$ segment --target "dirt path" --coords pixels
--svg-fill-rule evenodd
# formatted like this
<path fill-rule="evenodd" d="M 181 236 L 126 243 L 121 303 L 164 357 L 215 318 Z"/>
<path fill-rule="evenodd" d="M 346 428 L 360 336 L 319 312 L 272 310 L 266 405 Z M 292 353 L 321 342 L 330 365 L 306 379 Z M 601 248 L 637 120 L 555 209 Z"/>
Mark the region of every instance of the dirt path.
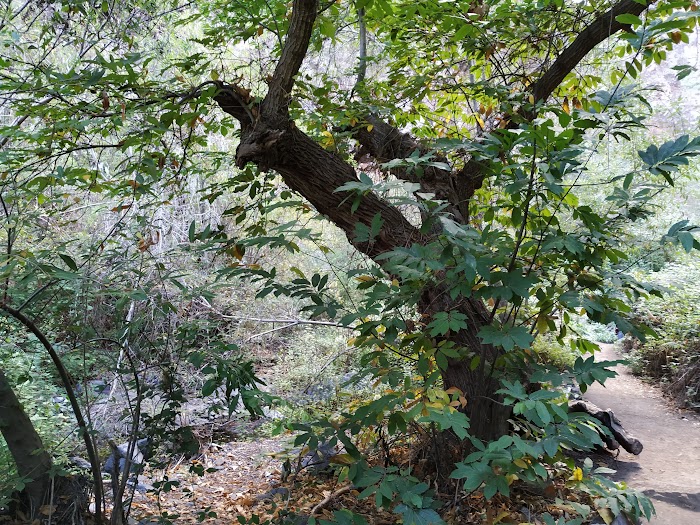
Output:
<path fill-rule="evenodd" d="M 644 450 L 638 457 L 623 451 L 611 468 L 617 469 L 614 479 L 627 482 L 630 486 L 642 490 L 651 497 L 656 507 L 657 517 L 650 522 L 655 525 L 700 525 L 700 418 L 675 408 L 663 397 L 659 389 L 646 384 L 633 376 L 626 367 L 619 366 L 615 369 L 621 375 L 606 382 L 606 386 L 594 385 L 584 397 L 604 409 L 611 408 L 628 431 L 643 442 Z M 612 360 L 619 358 L 611 345 L 601 343 L 600 359 Z"/>

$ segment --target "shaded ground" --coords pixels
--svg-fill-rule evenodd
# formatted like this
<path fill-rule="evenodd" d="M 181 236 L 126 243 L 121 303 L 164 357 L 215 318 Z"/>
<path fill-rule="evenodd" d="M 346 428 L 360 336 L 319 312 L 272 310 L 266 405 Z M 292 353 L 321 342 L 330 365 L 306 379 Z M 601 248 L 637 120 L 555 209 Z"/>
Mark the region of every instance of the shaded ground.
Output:
<path fill-rule="evenodd" d="M 270 457 L 270 453 L 283 449 L 288 436 L 269 439 L 254 438 L 250 441 L 235 441 L 209 445 L 198 461 L 205 468 L 217 468 L 217 472 L 200 477 L 189 473 L 190 462 L 186 460 L 177 463 L 167 472 L 150 472 L 151 482 L 164 476 L 181 483 L 169 494 L 164 494 L 160 500 L 152 493 L 137 493 L 132 508 L 132 523 L 156 523 L 148 519 L 165 511 L 172 516 L 175 523 L 182 524 L 203 522 L 213 524 L 236 523 L 235 516 L 260 512 L 261 506 L 277 508 L 276 515 L 287 510 L 308 516 L 314 506 L 337 491 L 339 487 L 334 479 L 307 479 L 300 483 L 281 482 L 282 459 Z M 613 477 L 643 491 L 652 498 L 657 510 L 657 517 L 650 522 L 654 525 L 700 525 L 700 417 L 674 407 L 662 395 L 660 390 L 633 377 L 625 367 L 618 366 L 619 376 L 607 382 L 607 387 L 596 385 L 584 397 L 604 409 L 611 408 L 629 432 L 642 441 L 645 448 L 639 457 L 622 451 L 617 459 L 607 458 L 610 467 L 618 471 Z M 601 359 L 618 359 L 612 345 L 602 345 Z M 345 490 L 348 501 L 336 501 L 334 507 L 341 508 L 358 503 Z M 484 502 L 474 502 L 474 508 L 486 509 Z M 212 510 L 216 515 L 205 515 Z M 467 520 L 471 524 L 479 521 Z"/>
<path fill-rule="evenodd" d="M 190 472 L 191 460 L 185 460 L 176 463 L 165 472 L 147 472 L 139 478 L 147 482 L 166 478 L 180 483 L 171 492 L 163 494 L 160 499 L 153 493 L 137 492 L 132 503 L 132 523 L 156 523 L 158 515 L 164 512 L 179 517 L 170 519 L 178 524 L 197 523 L 236 523 L 235 516 L 246 513 L 247 507 L 254 505 L 256 496 L 268 490 L 272 482 L 278 480 L 281 461 L 270 456 L 270 452 L 284 448 L 285 438 L 260 439 L 250 441 L 235 441 L 218 445 L 213 444 L 195 461 L 206 469 L 218 469 L 203 476 L 199 476 Z M 215 512 L 216 516 L 206 516 L 210 512 Z"/>
<path fill-rule="evenodd" d="M 623 451 L 611 467 L 619 471 L 613 477 L 643 491 L 652 498 L 658 515 L 650 522 L 655 525 L 700 525 L 700 417 L 673 407 L 662 395 L 659 389 L 646 384 L 632 375 L 626 367 L 619 365 L 616 369 L 620 375 L 606 382 L 606 386 L 595 385 L 586 393 L 585 398 L 604 409 L 611 408 L 630 433 L 642 441 L 645 449 L 638 457 Z M 619 359 L 612 345 L 601 344 L 600 359 Z"/>

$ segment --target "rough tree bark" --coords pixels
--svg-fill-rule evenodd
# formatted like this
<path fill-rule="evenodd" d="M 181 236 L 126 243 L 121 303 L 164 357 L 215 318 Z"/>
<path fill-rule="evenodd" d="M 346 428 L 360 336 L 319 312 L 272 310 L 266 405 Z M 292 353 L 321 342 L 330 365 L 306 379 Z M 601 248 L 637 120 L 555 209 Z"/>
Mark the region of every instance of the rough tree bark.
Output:
<path fill-rule="evenodd" d="M 26 485 L 23 492 L 27 499 L 27 506 L 32 516 L 36 516 L 45 499 L 47 492 L 49 481 L 48 473 L 52 465 L 52 461 L 33 425 L 15 394 L 4 372 L 0 369 L 0 430 L 16 465 L 18 473 L 22 478 L 30 480 Z"/>
<path fill-rule="evenodd" d="M 318 10 L 318 0 L 295 0 L 282 54 L 269 85 L 269 92 L 259 104 L 241 87 L 218 82 L 219 89 L 214 98 L 222 110 L 236 118 L 241 123 L 241 141 L 236 153 L 236 163 L 240 168 L 251 162 L 263 170 L 276 170 L 290 188 L 304 197 L 321 213 L 343 230 L 351 244 L 360 251 L 372 258 L 401 247 L 428 243 L 435 232 L 427 234 L 410 224 L 398 209 L 371 193 L 364 196 L 358 209 L 353 212 L 347 196 L 333 191 L 346 183 L 359 180 L 354 168 L 334 153 L 326 150 L 296 127 L 289 115 L 288 107 L 296 75 L 306 54 Z M 501 350 L 482 343 L 477 336 L 480 329 L 493 321 L 481 299 L 461 296 L 453 300 L 437 283 L 424 289 L 419 306 L 420 313 L 428 320 L 437 312 L 455 310 L 464 314 L 468 320 L 468 328 L 449 336 L 452 341 L 481 357 L 480 365 L 472 371 L 468 361 L 452 359 L 442 374 L 445 387 L 458 387 L 468 400 L 467 412 L 472 422 L 472 435 L 489 441 L 507 432 L 509 412 L 498 401 L 498 384 L 492 377 L 491 368 Z M 626 13 L 638 15 L 654 2 L 640 3 L 634 0 L 622 0 L 597 18 L 570 43 L 532 85 L 531 92 L 537 101 L 545 101 L 589 51 L 612 34 L 627 27 L 615 20 L 616 16 Z M 471 159 L 462 169 L 451 171 L 428 166 L 421 177 L 407 171 L 394 170 L 393 175 L 420 184 L 422 191 L 432 193 L 446 202 L 455 220 L 464 224 L 468 223 L 468 201 L 481 186 L 488 173 L 488 166 Z M 364 120 L 371 125 L 356 128 L 354 137 L 368 154 L 378 162 L 407 157 L 417 149 L 423 154 L 429 150 L 418 141 L 375 116 L 368 114 Z M 378 213 L 384 221 L 375 241 L 361 242 L 356 239 L 356 223 L 369 225 Z M 532 118 L 536 115 L 520 114 L 519 118 Z M 513 116 L 503 115 L 503 121 Z"/>

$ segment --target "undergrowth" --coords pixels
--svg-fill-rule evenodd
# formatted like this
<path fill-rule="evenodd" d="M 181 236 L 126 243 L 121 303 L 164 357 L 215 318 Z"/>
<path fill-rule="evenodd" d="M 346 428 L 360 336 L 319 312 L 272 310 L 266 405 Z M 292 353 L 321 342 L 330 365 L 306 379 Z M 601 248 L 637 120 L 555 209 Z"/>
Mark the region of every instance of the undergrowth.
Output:
<path fill-rule="evenodd" d="M 696 308 L 700 298 L 700 262 L 692 259 L 669 265 L 659 272 L 651 275 L 654 281 L 668 290 L 663 298 L 651 297 L 638 303 L 635 309 L 637 319 L 652 326 L 659 336 L 643 342 L 628 337 L 622 342 L 623 349 L 629 352 L 633 373 L 655 379 L 661 383 L 665 391 L 674 396 L 681 404 L 693 409 L 700 409 L 700 311 Z"/>

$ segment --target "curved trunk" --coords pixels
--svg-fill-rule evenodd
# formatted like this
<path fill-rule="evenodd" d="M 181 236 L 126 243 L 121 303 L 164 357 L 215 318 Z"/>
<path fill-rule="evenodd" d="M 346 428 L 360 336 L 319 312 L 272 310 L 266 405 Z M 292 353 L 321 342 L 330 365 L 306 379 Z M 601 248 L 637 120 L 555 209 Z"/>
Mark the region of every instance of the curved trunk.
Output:
<path fill-rule="evenodd" d="M 48 474 L 52 464 L 51 458 L 44 448 L 42 441 L 11 387 L 5 374 L 0 369 L 0 431 L 16 464 L 18 473 L 23 479 L 30 480 L 26 484 L 23 492 L 27 499 L 28 507 L 32 516 L 36 516 L 45 499 L 50 479 Z"/>

